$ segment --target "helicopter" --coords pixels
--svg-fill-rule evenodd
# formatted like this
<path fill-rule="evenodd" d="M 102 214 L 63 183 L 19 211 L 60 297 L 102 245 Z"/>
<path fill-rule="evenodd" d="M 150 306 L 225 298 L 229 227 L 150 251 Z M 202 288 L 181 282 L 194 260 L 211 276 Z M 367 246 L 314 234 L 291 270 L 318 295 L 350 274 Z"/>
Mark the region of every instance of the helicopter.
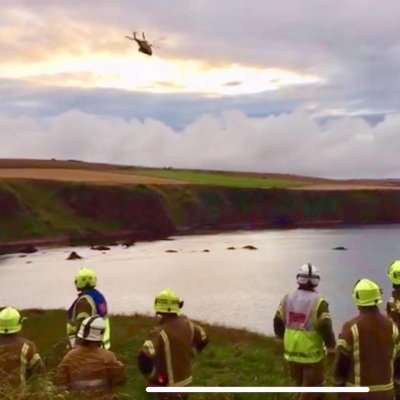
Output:
<path fill-rule="evenodd" d="M 138 51 L 150 56 L 152 55 L 153 51 L 152 49 L 153 45 L 151 44 L 146 40 L 144 32 L 142 32 L 142 39 L 137 38 L 136 36 L 137 32 L 133 32 L 133 37 L 128 36 L 124 36 L 128 39 L 134 41 L 138 44 L 139 48 Z"/>

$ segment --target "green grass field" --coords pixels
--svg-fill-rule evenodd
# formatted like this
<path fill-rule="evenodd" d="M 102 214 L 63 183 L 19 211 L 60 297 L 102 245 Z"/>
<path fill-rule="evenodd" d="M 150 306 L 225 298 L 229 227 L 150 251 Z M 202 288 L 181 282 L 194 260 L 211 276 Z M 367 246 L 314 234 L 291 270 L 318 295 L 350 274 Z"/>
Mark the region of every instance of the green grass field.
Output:
<path fill-rule="evenodd" d="M 198 357 L 194 375 L 194 386 L 289 386 L 293 384 L 289 378 L 282 357 L 281 349 L 273 338 L 238 329 L 233 329 L 203 324 L 209 333 L 210 343 Z M 66 350 L 65 329 L 65 311 L 54 310 L 46 311 L 37 310 L 21 313 L 28 318 L 24 325 L 22 335 L 34 341 L 37 345 L 40 353 L 46 364 L 47 374 L 37 383 L 41 385 L 40 392 L 28 398 L 42 400 L 61 399 L 56 389 L 52 384 L 56 367 Z M 154 395 L 145 393 L 146 383 L 136 365 L 136 355 L 151 328 L 157 323 L 156 318 L 135 315 L 131 316 L 111 316 L 112 332 L 112 349 L 127 366 L 128 378 L 127 383 L 118 389 L 117 399 L 134 399 L 138 400 L 155 399 Z M 230 400 L 251 399 L 290 400 L 296 399 L 298 395 L 290 394 L 193 394 L 190 398 L 194 400 L 207 399 L 223 399 Z"/>
<path fill-rule="evenodd" d="M 274 187 L 279 188 L 295 187 L 303 186 L 309 183 L 307 180 L 275 178 L 273 177 L 261 177 L 238 175 L 231 173 L 206 172 L 185 170 L 165 169 L 148 169 L 132 168 L 131 170 L 134 174 L 138 175 L 177 180 L 197 184 L 222 186 L 246 188 L 270 188 Z"/>

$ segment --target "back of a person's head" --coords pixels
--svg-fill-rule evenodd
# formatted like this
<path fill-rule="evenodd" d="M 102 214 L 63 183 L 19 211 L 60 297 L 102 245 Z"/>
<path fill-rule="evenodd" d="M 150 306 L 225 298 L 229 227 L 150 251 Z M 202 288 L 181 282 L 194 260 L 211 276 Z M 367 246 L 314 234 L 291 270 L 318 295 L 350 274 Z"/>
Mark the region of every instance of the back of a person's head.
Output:
<path fill-rule="evenodd" d="M 164 289 L 157 293 L 154 303 L 154 309 L 157 315 L 159 315 L 162 317 L 171 316 L 176 316 L 179 314 L 180 310 L 183 306 L 184 302 L 180 298 L 177 293 L 173 290 L 168 288 L 169 289 Z"/>
<path fill-rule="evenodd" d="M 312 290 L 317 287 L 320 281 L 320 275 L 318 270 L 312 263 L 308 263 L 301 266 L 297 274 L 296 279 L 299 289 L 308 290 Z"/>
<path fill-rule="evenodd" d="M 0 335 L 10 336 L 19 334 L 22 328 L 22 324 L 24 320 L 18 310 L 12 307 L 7 307 L 0 311 Z"/>
<path fill-rule="evenodd" d="M 95 272 L 93 269 L 84 267 L 79 270 L 76 274 L 75 279 L 75 285 L 78 291 L 82 291 L 92 289 L 96 287 L 97 283 L 97 277 Z"/>
<path fill-rule="evenodd" d="M 358 280 L 354 285 L 352 294 L 353 300 L 357 306 L 360 310 L 371 311 L 378 309 L 378 305 L 382 303 L 382 291 L 378 284 L 372 280 L 363 278 Z"/>

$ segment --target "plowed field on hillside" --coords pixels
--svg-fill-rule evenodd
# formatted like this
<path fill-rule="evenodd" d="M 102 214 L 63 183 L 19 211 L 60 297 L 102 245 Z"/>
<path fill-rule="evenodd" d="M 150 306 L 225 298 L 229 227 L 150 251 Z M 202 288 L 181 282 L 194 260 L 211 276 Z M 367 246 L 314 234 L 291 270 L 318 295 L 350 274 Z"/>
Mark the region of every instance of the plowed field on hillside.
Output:
<path fill-rule="evenodd" d="M 117 172 L 119 171 L 107 171 L 76 169 L 65 169 L 59 168 L 55 169 L 47 168 L 0 168 L 0 179 L 23 179 L 46 180 L 52 180 L 76 182 L 82 182 L 111 185 L 132 184 L 185 184 L 186 182 L 172 180 L 154 177 L 138 176 L 131 173 Z"/>

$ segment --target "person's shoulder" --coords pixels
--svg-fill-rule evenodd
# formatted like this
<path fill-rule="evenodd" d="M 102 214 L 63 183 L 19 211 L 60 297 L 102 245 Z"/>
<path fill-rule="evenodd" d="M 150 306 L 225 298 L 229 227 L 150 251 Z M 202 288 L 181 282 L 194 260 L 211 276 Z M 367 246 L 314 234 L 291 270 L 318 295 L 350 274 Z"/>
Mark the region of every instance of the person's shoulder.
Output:
<path fill-rule="evenodd" d="M 99 356 L 106 362 L 116 362 L 118 359 L 116 355 L 113 351 L 102 348 L 98 348 L 97 351 L 98 356 Z"/>
<path fill-rule="evenodd" d="M 282 304 L 286 301 L 287 297 L 294 294 L 297 290 L 298 289 L 294 290 L 283 295 L 280 300 L 280 304 Z"/>
<path fill-rule="evenodd" d="M 329 303 L 327 299 L 323 296 L 318 293 L 316 293 L 318 303 L 319 307 L 324 308 L 329 308 Z"/>
<path fill-rule="evenodd" d="M 182 326 L 190 326 L 191 328 L 192 329 L 197 327 L 201 328 L 201 327 L 200 323 L 194 321 L 186 315 L 182 314 L 183 315 L 179 315 L 175 322 Z"/>
<path fill-rule="evenodd" d="M 85 294 L 81 294 L 76 300 L 76 305 L 83 303 L 85 303 L 89 302 L 89 298 L 91 298 L 90 294 L 88 293 L 83 293 Z"/>
<path fill-rule="evenodd" d="M 180 315 L 178 318 L 180 323 L 190 327 L 192 329 L 204 329 L 199 322 L 195 321 L 194 321 L 185 315 Z"/>
<path fill-rule="evenodd" d="M 186 315 L 184 314 L 182 314 L 178 316 L 177 320 L 181 322 L 188 323 L 194 323 L 194 321 Z"/>
<path fill-rule="evenodd" d="M 392 330 L 392 326 L 395 325 L 396 325 L 391 318 L 387 316 L 381 312 L 379 312 L 377 316 L 377 318 L 379 318 L 382 324 L 383 324 L 390 327 Z"/>
<path fill-rule="evenodd" d="M 156 337 L 160 335 L 160 334 L 163 330 L 165 326 L 165 324 L 155 326 L 154 327 L 150 329 L 149 334 L 150 337 Z"/>
<path fill-rule="evenodd" d="M 18 337 L 18 340 L 22 343 L 26 345 L 30 348 L 36 349 L 36 345 L 35 342 L 27 338 L 23 337 Z"/>
<path fill-rule="evenodd" d="M 25 343 L 29 345 L 30 344 L 34 344 L 34 342 L 30 339 L 27 338 L 27 337 L 16 335 L 15 338 L 15 340 L 20 342 Z"/>
<path fill-rule="evenodd" d="M 90 290 L 94 291 L 93 292 L 98 294 L 104 297 L 105 297 L 102 291 L 101 291 L 96 287 Z"/>
<path fill-rule="evenodd" d="M 62 359 L 62 363 L 68 362 L 69 361 L 75 358 L 79 358 L 82 351 L 82 349 L 81 348 L 77 346 L 67 352 Z"/>
<path fill-rule="evenodd" d="M 359 321 L 359 316 L 357 316 L 353 318 L 348 320 L 343 324 L 342 328 L 342 332 L 347 332 L 351 331 L 352 327 L 358 323 Z"/>

